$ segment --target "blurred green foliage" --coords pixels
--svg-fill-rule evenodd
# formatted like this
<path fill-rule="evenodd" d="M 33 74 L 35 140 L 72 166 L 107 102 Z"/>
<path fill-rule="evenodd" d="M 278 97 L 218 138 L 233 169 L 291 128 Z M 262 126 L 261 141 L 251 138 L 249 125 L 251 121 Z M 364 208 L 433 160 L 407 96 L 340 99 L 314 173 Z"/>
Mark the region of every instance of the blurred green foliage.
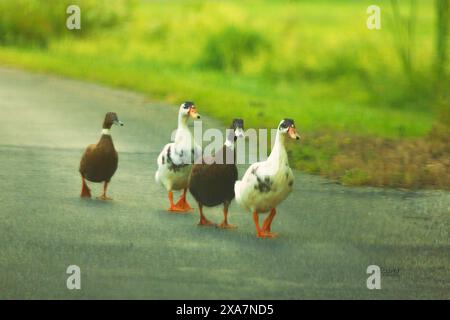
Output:
<path fill-rule="evenodd" d="M 251 59 L 263 49 L 268 50 L 269 48 L 268 44 L 260 33 L 253 31 L 243 29 L 241 30 L 232 26 L 228 26 L 216 34 L 211 35 L 207 40 L 204 46 L 199 62 L 200 66 L 203 66 L 217 70 L 239 72 L 242 68 L 242 66 L 245 62 L 245 59 Z"/>
<path fill-rule="evenodd" d="M 91 34 L 98 30 L 115 26 L 124 20 L 127 15 L 133 2 L 129 0 L 119 0 L 115 1 L 99 0 L 60 0 L 56 1 L 40 0 L 2 0 L 0 3 L 0 43 L 9 44 L 46 47 L 51 39 L 59 38 L 63 36 L 77 36 Z M 83 17 L 81 30 L 75 32 L 71 32 L 65 28 L 67 18 L 66 9 L 71 4 L 81 6 Z"/>

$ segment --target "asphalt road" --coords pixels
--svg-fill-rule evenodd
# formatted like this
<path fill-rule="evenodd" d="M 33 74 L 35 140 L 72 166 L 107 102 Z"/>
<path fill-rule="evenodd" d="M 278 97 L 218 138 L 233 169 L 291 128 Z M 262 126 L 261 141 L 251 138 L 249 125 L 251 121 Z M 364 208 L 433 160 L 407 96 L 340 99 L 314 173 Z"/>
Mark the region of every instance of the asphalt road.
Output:
<path fill-rule="evenodd" d="M 251 215 L 233 203 L 230 212 L 230 222 L 239 225 L 235 231 L 196 227 L 197 213 L 178 215 L 165 213 L 167 202 L 165 190 L 153 181 L 157 155 L 175 127 L 178 107 L 151 101 L 140 95 L 92 84 L 0 68 L 0 298 L 176 298 L 180 299 L 211 298 L 239 299 L 368 298 L 449 298 L 449 221 L 450 193 L 442 191 L 405 191 L 344 187 L 319 177 L 297 173 L 293 193 L 281 206 L 273 224 L 273 230 L 281 234 L 278 239 L 256 239 Z M 115 199 L 111 202 L 79 199 L 81 181 L 77 170 L 81 154 L 86 146 L 98 140 L 104 115 L 108 111 L 115 111 L 126 126 L 113 128 L 112 135 L 119 154 L 119 167 L 111 183 L 109 195 Z M 366 286 L 366 268 L 374 263 L 383 269 L 381 290 L 369 290 Z M 66 286 L 66 267 L 77 264 L 81 269 L 82 290 L 68 290 Z M 218 223 L 221 219 L 221 208 L 205 210 L 208 217 Z M 219 125 L 202 113 L 202 105 L 197 105 L 207 126 Z M 101 186 L 90 184 L 94 195 L 100 195 Z"/>

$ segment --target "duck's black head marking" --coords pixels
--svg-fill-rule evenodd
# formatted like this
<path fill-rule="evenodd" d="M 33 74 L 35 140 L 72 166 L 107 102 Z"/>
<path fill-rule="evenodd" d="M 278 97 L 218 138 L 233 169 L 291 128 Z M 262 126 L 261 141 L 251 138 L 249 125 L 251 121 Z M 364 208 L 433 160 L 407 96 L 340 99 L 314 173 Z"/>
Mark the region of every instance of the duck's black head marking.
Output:
<path fill-rule="evenodd" d="M 194 102 L 190 101 L 187 101 L 183 103 L 183 107 L 184 109 L 188 109 L 193 106 L 194 106 Z"/>
<path fill-rule="evenodd" d="M 237 119 L 233 119 L 232 124 L 231 124 L 227 139 L 231 141 L 232 140 L 236 141 L 238 139 L 236 138 L 241 138 L 245 137 L 244 128 L 244 121 L 243 119 L 235 118 Z"/>
<path fill-rule="evenodd" d="M 243 119 L 235 118 L 237 119 L 233 119 L 232 123 L 230 128 L 232 129 L 236 129 L 241 128 L 239 129 L 244 129 L 244 121 Z"/>
<path fill-rule="evenodd" d="M 295 128 L 295 124 L 293 119 L 291 119 L 285 118 L 287 119 L 283 119 L 279 127 L 281 129 L 286 129 L 290 127 Z"/>

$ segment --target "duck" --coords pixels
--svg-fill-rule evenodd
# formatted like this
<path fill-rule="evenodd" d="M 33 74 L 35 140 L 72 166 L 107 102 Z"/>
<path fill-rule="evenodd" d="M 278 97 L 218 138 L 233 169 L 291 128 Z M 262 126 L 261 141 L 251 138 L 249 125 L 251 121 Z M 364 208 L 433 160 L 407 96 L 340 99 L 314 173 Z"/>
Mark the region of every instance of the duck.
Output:
<path fill-rule="evenodd" d="M 111 128 L 113 124 L 120 126 L 125 125 L 118 118 L 117 114 L 114 112 L 108 112 L 105 116 L 100 139 L 96 144 L 92 144 L 88 146 L 82 156 L 80 163 L 79 170 L 82 180 L 81 198 L 91 198 L 91 192 L 85 180 L 96 183 L 103 183 L 103 194 L 97 199 L 104 200 L 113 200 L 106 195 L 108 186 L 112 178 L 118 167 L 118 154 L 115 149 L 111 135 Z"/>
<path fill-rule="evenodd" d="M 244 137 L 244 123 L 242 119 L 234 119 L 230 127 L 227 131 L 227 137 L 223 147 L 216 152 L 212 157 L 205 157 L 201 163 L 194 164 L 189 179 L 189 190 L 193 197 L 197 201 L 200 215 L 199 226 L 205 226 L 216 225 L 205 217 L 203 210 L 203 206 L 212 207 L 223 204 L 223 209 L 224 219 L 217 227 L 225 229 L 234 228 L 235 226 L 228 223 L 228 209 L 231 202 L 235 198 L 234 185 L 238 177 L 238 171 L 235 164 L 236 160 L 236 156 L 234 146 L 236 139 Z"/>
<path fill-rule="evenodd" d="M 157 158 L 157 163 L 158 167 L 155 176 L 155 181 L 165 187 L 167 191 L 170 205 L 167 211 L 177 213 L 187 212 L 192 210 L 186 199 L 189 177 L 194 161 L 200 157 L 202 152 L 201 148 L 195 141 L 188 127 L 188 122 L 189 118 L 196 119 L 201 119 L 194 103 L 190 101 L 186 101 L 180 105 L 178 115 L 178 126 L 175 135 L 174 142 L 165 145 Z M 182 194 L 176 204 L 173 200 L 173 191 L 182 190 Z"/>
<path fill-rule="evenodd" d="M 295 128 L 294 120 L 290 119 L 282 119 L 278 126 L 274 146 L 267 160 L 254 163 L 248 168 L 241 180 L 236 181 L 234 188 L 237 203 L 253 213 L 253 218 L 256 228 L 256 236 L 259 238 L 274 238 L 279 234 L 271 232 L 271 225 L 276 213 L 276 208 L 291 192 L 293 187 L 294 177 L 292 170 L 289 166 L 288 157 L 285 147 L 286 136 L 297 140 L 301 139 Z M 260 227 L 259 220 L 259 214 L 270 212 L 264 221 L 262 227 Z"/>

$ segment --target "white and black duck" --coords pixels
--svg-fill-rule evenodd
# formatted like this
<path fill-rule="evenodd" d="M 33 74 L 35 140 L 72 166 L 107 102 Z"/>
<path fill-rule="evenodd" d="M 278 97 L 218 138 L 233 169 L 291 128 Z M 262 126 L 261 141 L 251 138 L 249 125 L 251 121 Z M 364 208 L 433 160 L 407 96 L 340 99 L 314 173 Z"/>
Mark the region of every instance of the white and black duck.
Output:
<path fill-rule="evenodd" d="M 189 176 L 195 159 L 201 156 L 201 147 L 195 142 L 187 124 L 189 118 L 199 119 L 200 117 L 193 102 L 187 101 L 180 105 L 178 116 L 178 127 L 176 131 L 174 142 L 165 145 L 157 159 L 158 168 L 155 174 L 155 178 L 156 182 L 160 183 L 165 187 L 168 192 L 168 196 L 170 204 L 168 211 L 177 212 L 184 212 L 192 210 L 186 200 L 186 193 L 188 185 Z M 183 190 L 181 197 L 175 204 L 173 200 L 173 190 Z"/>
<path fill-rule="evenodd" d="M 289 165 L 285 144 L 286 137 L 299 140 L 300 138 L 296 131 L 295 125 L 293 119 L 284 119 L 279 124 L 273 149 L 267 160 L 255 163 L 250 166 L 244 175 L 241 181 L 235 183 L 235 188 L 236 201 L 242 206 L 253 213 L 254 222 L 256 227 L 256 231 L 257 237 L 268 238 L 276 237 L 276 233 L 271 233 L 271 224 L 276 213 L 276 207 L 291 193 L 294 180 L 294 176 Z M 260 227 L 259 220 L 259 214 L 269 212 L 271 213 L 265 219 L 262 227 Z"/>

